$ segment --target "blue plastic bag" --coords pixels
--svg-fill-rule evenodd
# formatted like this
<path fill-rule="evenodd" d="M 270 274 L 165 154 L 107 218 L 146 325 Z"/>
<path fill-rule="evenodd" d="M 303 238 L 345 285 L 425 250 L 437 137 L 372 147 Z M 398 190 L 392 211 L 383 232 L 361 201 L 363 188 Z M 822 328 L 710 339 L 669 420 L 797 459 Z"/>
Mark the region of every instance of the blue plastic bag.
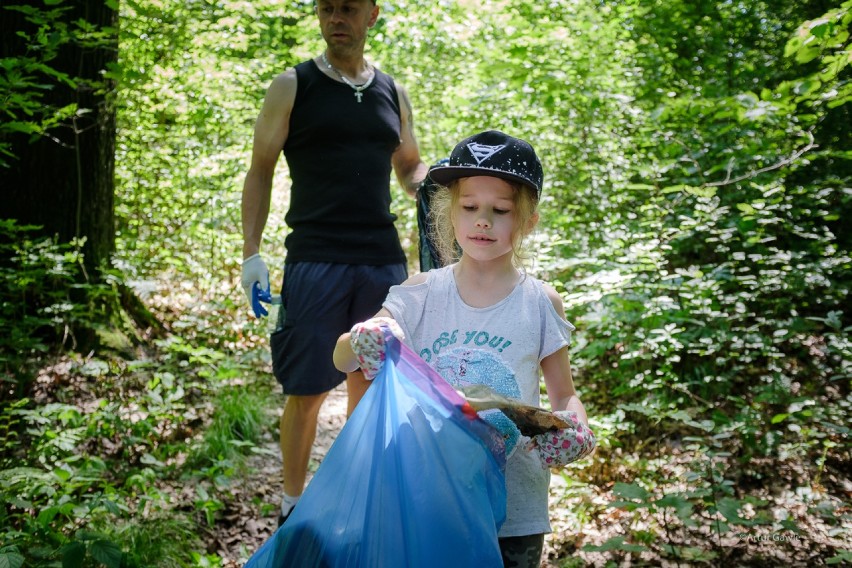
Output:
<path fill-rule="evenodd" d="M 505 452 L 500 434 L 475 414 L 456 391 L 410 349 L 388 334 L 386 363 L 340 433 L 288 520 L 249 560 L 245 568 L 363 568 L 386 567 L 401 568 L 502 567 L 497 533 L 505 518 Z"/>

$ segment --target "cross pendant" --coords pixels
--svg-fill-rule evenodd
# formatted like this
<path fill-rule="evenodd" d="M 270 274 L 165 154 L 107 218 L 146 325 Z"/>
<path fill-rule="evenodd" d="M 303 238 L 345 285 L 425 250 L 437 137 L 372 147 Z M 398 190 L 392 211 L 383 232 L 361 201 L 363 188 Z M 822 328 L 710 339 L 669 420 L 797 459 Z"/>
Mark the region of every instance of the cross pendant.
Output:
<path fill-rule="evenodd" d="M 360 103 L 362 102 L 362 98 L 363 94 L 361 92 L 357 91 L 354 94 L 357 99 L 357 102 Z"/>

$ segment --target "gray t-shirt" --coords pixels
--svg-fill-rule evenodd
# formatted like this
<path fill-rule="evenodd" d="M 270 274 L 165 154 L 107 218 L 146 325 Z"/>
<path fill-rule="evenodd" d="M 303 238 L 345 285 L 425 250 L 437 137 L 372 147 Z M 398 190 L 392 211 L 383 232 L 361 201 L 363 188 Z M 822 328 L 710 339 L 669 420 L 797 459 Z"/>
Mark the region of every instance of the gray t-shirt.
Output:
<path fill-rule="evenodd" d="M 457 291 L 452 265 L 430 271 L 425 282 L 415 285 L 391 287 L 384 305 L 405 333 L 405 342 L 455 387 L 483 383 L 502 395 L 536 406 L 540 405 L 540 361 L 570 343 L 570 335 L 575 327 L 559 316 L 539 280 L 526 275 L 506 298 L 487 308 L 474 308 L 464 303 Z M 548 490 L 550 472 L 541 466 L 536 450 L 526 451 L 521 443 L 508 460 L 506 471 L 507 495 L 507 518 L 499 533 L 499 537 L 520 536 L 550 532 L 548 509 Z"/>

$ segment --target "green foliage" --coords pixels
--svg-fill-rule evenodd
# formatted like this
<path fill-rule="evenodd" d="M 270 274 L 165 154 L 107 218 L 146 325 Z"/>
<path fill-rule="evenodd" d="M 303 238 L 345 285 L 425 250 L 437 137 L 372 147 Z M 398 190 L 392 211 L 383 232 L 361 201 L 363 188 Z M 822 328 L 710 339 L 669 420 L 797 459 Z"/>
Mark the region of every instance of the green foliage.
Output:
<path fill-rule="evenodd" d="M 216 410 L 211 425 L 206 431 L 203 443 L 204 447 L 199 454 L 220 459 L 230 459 L 243 454 L 236 450 L 240 447 L 253 446 L 259 442 L 261 435 L 267 428 L 263 401 L 267 398 L 269 393 L 255 392 L 248 392 L 242 387 L 225 389 L 218 393 L 215 405 Z"/>
<path fill-rule="evenodd" d="M 218 487 L 225 487 L 230 483 L 229 479 L 245 471 L 245 456 L 251 453 L 268 453 L 258 446 L 263 434 L 272 430 L 267 414 L 267 403 L 270 393 L 264 388 L 248 391 L 242 386 L 222 388 L 216 395 L 211 421 L 199 443 L 191 448 L 187 457 L 187 465 L 196 475 Z M 202 482 L 196 486 L 197 497 L 195 502 L 198 510 L 203 511 L 208 525 L 214 525 L 215 513 L 223 507 L 222 503 L 206 489 Z"/>
<path fill-rule="evenodd" d="M 295 19 L 298 8 L 287 9 L 279 2 L 242 2 L 208 3 L 173 0 L 152 5 L 143 1 L 122 3 L 121 64 L 125 80 L 121 87 L 116 163 L 119 191 L 116 206 L 120 222 L 117 244 L 119 266 L 133 279 L 148 280 L 168 274 L 195 282 L 195 295 L 223 301 L 217 283 L 233 279 L 240 261 L 239 200 L 254 124 L 267 85 L 295 59 L 279 52 L 283 22 Z M 274 213 L 266 235 L 270 260 L 283 259 L 283 211 Z"/>
<path fill-rule="evenodd" d="M 104 314 L 101 306 L 111 290 L 107 284 L 85 284 L 86 276 L 82 263 L 81 242 L 63 244 L 50 239 L 33 237 L 34 227 L 19 227 L 14 220 L 0 220 L 0 317 L 0 323 L 6 332 L 0 335 L 0 374 L 3 384 L 3 390 L 0 400 L 21 395 L 29 386 L 28 369 L 21 366 L 28 360 L 66 345 L 73 345 L 76 341 L 74 333 L 83 328 L 101 325 Z"/>
<path fill-rule="evenodd" d="M 74 45 L 84 50 L 114 43 L 114 30 L 96 28 L 82 18 L 70 22 L 64 15 L 72 9 L 61 2 L 45 2 L 43 7 L 7 2 L 0 9 L 7 13 L 0 15 L 6 21 L 16 21 L 20 24 L 15 31 L 15 39 L 4 43 L 4 47 L 17 42 L 24 47 L 19 51 L 22 55 L 0 58 L 0 92 L 5 120 L 0 121 L 0 168 L 8 167 L 14 158 L 8 136 L 23 133 L 33 139 L 43 136 L 60 127 L 69 127 L 73 119 L 89 111 L 75 103 L 58 106 L 51 101 L 50 93 L 61 86 L 76 90 L 106 91 L 110 82 L 115 78 L 116 69 L 107 69 L 103 81 L 82 80 L 52 67 L 62 50 Z"/>
<path fill-rule="evenodd" d="M 73 359 L 42 372 L 42 377 L 56 376 L 58 400 L 73 396 L 77 403 L 39 403 L 26 397 L 0 408 L 0 439 L 3 443 L 0 458 L 0 541 L 6 545 L 0 561 L 13 565 L 23 559 L 29 567 L 54 565 L 123 567 L 192 565 L 198 546 L 197 515 L 213 524 L 222 504 L 221 492 L 238 473 L 245 454 L 253 450 L 265 425 L 261 389 L 246 397 L 243 387 L 228 386 L 234 375 L 209 374 L 209 366 L 217 362 L 245 374 L 246 368 L 204 347 L 193 347 L 179 341 L 161 340 L 158 363 L 117 359 Z M 199 494 L 189 513 L 177 510 L 170 484 L 181 486 L 191 479 Z M 217 443 L 212 463 L 188 458 L 194 436 Z M 206 411 L 204 402 L 214 402 Z"/>
<path fill-rule="evenodd" d="M 648 512 L 655 524 L 633 534 L 634 538 L 640 539 L 649 534 L 660 534 L 664 536 L 663 552 L 676 560 L 718 562 L 729 554 L 721 539 L 746 528 L 773 524 L 773 518 L 762 508 L 767 504 L 750 496 L 742 497 L 736 494 L 736 483 L 727 476 L 727 459 L 731 456 L 721 449 L 730 434 L 721 434 L 708 438 L 700 437 L 690 438 L 702 458 L 691 463 L 674 482 L 659 478 L 644 481 L 654 485 L 650 491 L 638 481 L 631 483 L 616 482 L 612 491 L 617 498 L 608 506 L 630 512 L 636 519 Z M 624 543 L 624 538 L 616 541 L 610 540 L 601 547 L 588 547 L 588 550 L 619 550 L 629 552 L 642 552 L 645 547 Z M 712 550 L 690 547 L 692 533 L 713 536 L 709 540 Z M 796 530 L 795 523 L 781 523 L 784 529 Z"/>
<path fill-rule="evenodd" d="M 4 101 L 4 113 L 6 120 L 0 122 L 0 167 L 9 166 L 9 160 L 14 158 L 6 138 L 9 133 L 22 133 L 37 136 L 42 134 L 73 115 L 76 111 L 75 105 L 60 109 L 46 108 L 43 102 L 45 93 L 51 89 L 54 82 L 62 83 L 72 88 L 76 87 L 74 79 L 53 69 L 49 64 L 64 45 L 74 40 L 72 31 L 63 25 L 57 25 L 63 8 L 54 8 L 46 10 L 24 5 L 9 5 L 1 8 L 13 12 L 18 12 L 30 25 L 28 31 L 18 29 L 17 34 L 29 47 L 26 57 L 6 57 L 0 60 L 4 72 L 0 78 L 0 100 Z"/>
<path fill-rule="evenodd" d="M 575 548 L 616 562 L 653 555 L 680 564 L 739 562 L 728 543 L 742 532 L 800 530 L 765 495 L 773 467 L 794 462 L 814 493 L 842 494 L 831 482 L 848 463 L 852 345 L 847 297 L 852 280 L 850 253 L 850 45 L 851 1 L 822 12 L 818 3 L 800 1 L 668 2 L 438 2 L 407 0 L 383 4 L 369 43 L 368 59 L 405 84 L 413 102 L 416 132 L 427 163 L 447 155 L 455 142 L 478 129 L 500 128 L 531 140 L 544 160 L 546 183 L 534 270 L 557 287 L 578 330 L 572 353 L 578 386 L 601 439 L 597 457 L 571 471 L 565 496 L 585 500 L 576 513 L 582 525 L 610 517 L 592 487 L 612 487 L 608 509 L 624 515 L 624 532 Z M 248 323 L 238 279 L 240 248 L 240 190 L 249 159 L 253 123 L 270 80 L 287 67 L 322 49 L 310 1 L 200 2 L 134 0 L 121 3 L 119 122 L 117 157 L 117 264 L 171 328 L 172 335 L 156 343 L 158 362 L 110 359 L 99 354 L 70 357 L 75 392 L 89 393 L 85 411 L 63 399 L 62 389 L 5 405 L 0 413 L 3 491 L 1 564 L 112 565 L 121 556 L 124 565 L 219 565 L 219 557 L 197 551 L 192 523 L 215 524 L 227 505 L 223 493 L 268 429 L 268 392 L 243 383 L 247 359 L 266 350 L 260 323 Z M 76 323 L 116 325 L 103 300 L 114 288 L 81 289 L 79 246 L 29 240 L 27 229 L 6 223 L 0 229 L 0 320 L 11 332 L 0 337 L 6 396 L 30 394 L 34 373 L 21 371 L 20 358 L 45 357 Z M 4 131 L 43 133 L 77 109 L 40 109 L 47 83 L 73 84 L 73 78 L 51 75 L 50 57 L 81 30 L 50 29 L 45 22 L 26 40 L 36 47 L 28 57 L 4 61 L 0 89 L 9 121 L 0 124 L 0 154 Z M 275 285 L 285 253 L 286 165 L 280 165 L 264 247 Z M 394 207 L 410 258 L 416 258 L 413 204 L 396 188 Z M 842 536 L 841 503 L 797 500 Z M 191 514 L 173 511 L 163 483 L 192 483 Z M 34 20 L 48 18 L 52 9 L 15 8 Z M 826 562 L 842 564 L 849 552 L 833 548 Z M 156 542 L 175 546 L 157 554 Z"/>
<path fill-rule="evenodd" d="M 575 364 L 585 373 L 581 388 L 597 402 L 596 391 L 609 393 L 657 452 L 686 434 L 691 454 L 702 457 L 681 473 L 674 487 L 665 487 L 650 469 L 639 473 L 649 490 L 638 484 L 616 484 L 614 506 L 661 521 L 669 556 L 678 561 L 699 560 L 689 545 L 691 533 L 717 535 L 705 561 L 730 554 L 720 541 L 737 528 L 772 524 L 771 504 L 736 490 L 749 460 L 762 456 L 818 464 L 831 449 L 849 442 L 842 429 L 849 416 L 850 322 L 847 301 L 850 285 L 849 231 L 838 222 L 850 211 L 850 133 L 837 131 L 833 122 L 844 116 L 848 78 L 848 26 L 852 2 L 790 32 L 786 50 L 753 41 L 733 59 L 730 51 L 707 49 L 708 34 L 682 40 L 678 20 L 729 18 L 730 3 L 713 14 L 697 6 L 669 3 L 653 17 L 672 18 L 664 25 L 637 26 L 642 58 L 655 61 L 638 106 L 647 106 L 646 121 L 635 138 L 647 163 L 637 165 L 627 190 L 637 199 L 632 218 L 622 228 L 624 236 L 591 255 L 602 269 L 586 280 L 603 288 L 581 318 L 587 340 L 576 348 Z M 756 20 L 729 21 L 733 45 L 754 33 L 754 26 L 782 27 L 788 24 L 766 11 L 772 5 L 756 3 L 747 7 Z M 604 544 L 610 551 L 637 552 L 624 539 Z M 589 292 L 568 295 L 571 304 L 588 306 Z M 666 99 L 655 95 L 665 81 L 670 84 Z M 775 63 L 763 73 L 757 63 L 761 59 Z M 685 66 L 684 53 L 702 53 Z M 793 524 L 775 525 L 776 530 L 796 530 Z M 569 275 L 560 275 L 557 282 L 577 282 Z M 665 41 L 666 34 L 679 38 L 677 45 Z M 744 36 L 735 31 L 743 26 L 752 31 Z M 819 68 L 800 68 L 810 61 Z M 730 468 L 739 459 L 742 469 Z"/>
<path fill-rule="evenodd" d="M 126 549 L 125 562 L 127 566 L 156 566 L 164 568 L 176 568 L 193 564 L 190 560 L 196 553 L 186 551 L 197 546 L 197 527 L 188 519 L 178 516 L 162 514 L 158 516 L 143 519 L 135 518 L 119 527 L 117 531 L 116 540 L 122 543 Z"/>
<path fill-rule="evenodd" d="M 806 115 L 798 114 L 795 99 L 766 91 L 761 98 L 745 91 L 713 98 L 677 97 L 653 110 L 650 134 L 656 162 L 653 177 L 638 180 L 646 201 L 640 213 L 655 235 L 634 249 L 632 257 L 644 261 L 627 267 L 612 252 L 603 251 L 602 257 L 615 256 L 612 270 L 621 284 L 604 295 L 589 324 L 591 356 L 604 356 L 619 372 L 608 371 L 601 379 L 621 398 L 635 397 L 651 404 L 659 396 L 661 406 L 712 408 L 726 398 L 754 409 L 791 404 L 796 395 L 818 395 L 823 385 L 849 375 L 849 346 L 844 339 L 849 323 L 844 304 L 849 288 L 849 250 L 837 246 L 844 241 L 834 217 L 849 207 L 849 194 L 838 189 L 848 182 L 848 161 L 801 180 L 815 150 L 813 133 L 822 118 L 809 108 Z M 762 424 L 752 424 L 748 431 L 761 436 Z M 629 246 L 627 239 L 616 242 L 617 246 Z"/>

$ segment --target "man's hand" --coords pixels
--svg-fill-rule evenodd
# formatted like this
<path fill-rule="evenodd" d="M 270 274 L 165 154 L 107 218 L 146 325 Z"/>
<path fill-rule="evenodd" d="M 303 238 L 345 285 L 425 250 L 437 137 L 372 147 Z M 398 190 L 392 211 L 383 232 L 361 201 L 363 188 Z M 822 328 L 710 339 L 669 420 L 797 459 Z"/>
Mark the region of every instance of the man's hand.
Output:
<path fill-rule="evenodd" d="M 260 301 L 271 302 L 271 293 L 269 279 L 269 271 L 259 253 L 251 256 L 243 260 L 242 267 L 242 276 L 241 280 L 242 286 L 253 310 L 256 317 L 266 316 L 268 312 L 262 305 Z"/>
<path fill-rule="evenodd" d="M 596 438 L 590 429 L 578 419 L 576 412 L 570 411 L 554 411 L 556 415 L 568 422 L 572 426 L 559 430 L 537 435 L 534 439 L 538 447 L 541 462 L 543 467 L 548 468 L 565 466 L 590 454 L 596 446 Z"/>
<path fill-rule="evenodd" d="M 350 343 L 359 365 L 365 376 L 369 380 L 373 380 L 379 372 L 386 358 L 384 328 L 388 328 L 395 337 L 401 341 L 404 339 L 404 334 L 394 319 L 385 317 L 377 317 L 354 325 L 350 332 Z"/>

